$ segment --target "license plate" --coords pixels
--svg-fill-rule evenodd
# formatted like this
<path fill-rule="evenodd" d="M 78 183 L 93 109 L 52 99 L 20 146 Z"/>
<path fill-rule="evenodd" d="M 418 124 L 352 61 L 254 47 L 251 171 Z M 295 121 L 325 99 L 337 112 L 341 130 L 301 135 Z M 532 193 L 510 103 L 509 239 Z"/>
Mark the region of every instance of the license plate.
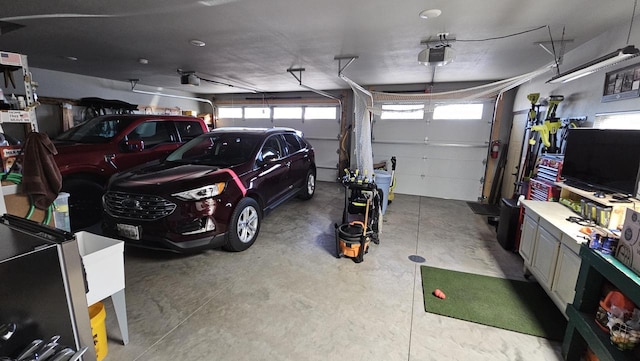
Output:
<path fill-rule="evenodd" d="M 138 226 L 129 225 L 125 224 L 116 224 L 117 231 L 120 236 L 134 240 L 140 240 L 140 227 Z"/>

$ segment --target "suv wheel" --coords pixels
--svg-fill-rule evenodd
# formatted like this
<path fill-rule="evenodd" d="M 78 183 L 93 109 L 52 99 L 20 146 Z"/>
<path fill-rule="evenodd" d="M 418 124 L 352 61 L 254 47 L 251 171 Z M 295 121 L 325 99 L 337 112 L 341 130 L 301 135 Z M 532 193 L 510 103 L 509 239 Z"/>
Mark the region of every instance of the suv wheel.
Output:
<path fill-rule="evenodd" d="M 223 248 L 228 251 L 239 252 L 248 249 L 255 241 L 259 232 L 261 220 L 261 216 L 258 203 L 253 198 L 243 198 L 238 204 L 232 215 L 227 235 L 227 241 Z"/>
<path fill-rule="evenodd" d="M 63 181 L 63 191 L 70 194 L 69 201 L 69 214 L 73 231 L 90 226 L 100 221 L 102 214 L 102 209 L 101 198 L 104 192 L 103 187 L 97 183 L 87 179 L 74 178 L 76 179 L 68 179 Z"/>
<path fill-rule="evenodd" d="M 315 192 L 316 180 L 315 173 L 314 171 L 310 169 L 307 173 L 305 185 L 300 191 L 299 196 L 299 198 L 306 200 L 311 199 L 313 196 Z"/>

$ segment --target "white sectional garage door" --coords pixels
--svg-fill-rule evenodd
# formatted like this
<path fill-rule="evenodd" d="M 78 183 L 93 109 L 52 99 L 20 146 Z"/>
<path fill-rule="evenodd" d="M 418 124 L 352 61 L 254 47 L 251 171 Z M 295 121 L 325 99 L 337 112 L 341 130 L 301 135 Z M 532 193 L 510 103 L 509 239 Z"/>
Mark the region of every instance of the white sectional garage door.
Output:
<path fill-rule="evenodd" d="M 374 154 L 374 162 L 388 160 L 395 155 L 397 160 L 395 193 L 472 201 L 477 201 L 482 195 L 483 182 L 494 108 L 494 102 L 486 101 L 474 105 L 475 115 L 468 115 L 456 110 L 456 105 L 464 108 L 470 104 L 449 105 L 440 107 L 436 106 L 433 111 L 426 111 L 428 104 L 417 105 L 415 112 L 403 111 L 383 110 L 382 115 L 374 116 L 372 149 Z M 411 119 L 388 119 L 390 118 L 413 118 Z M 481 109 L 478 114 L 478 105 Z"/>
<path fill-rule="evenodd" d="M 279 120 L 275 121 L 275 126 L 289 127 L 300 130 L 304 133 L 305 137 L 312 145 L 315 151 L 318 180 L 336 182 L 338 175 L 337 171 L 338 159 L 338 155 L 340 127 L 337 120 L 316 119 L 303 121 L 299 120 Z"/>
<path fill-rule="evenodd" d="M 215 126 L 220 127 L 236 126 L 241 127 L 261 127 L 265 128 L 278 127 L 288 127 L 302 131 L 305 137 L 312 145 L 315 151 L 318 180 L 336 182 L 338 175 L 337 169 L 340 127 L 338 116 L 338 107 L 334 105 L 314 105 L 303 106 L 297 105 L 289 106 L 251 107 L 242 107 L 230 108 L 220 107 L 218 111 L 220 115 Z M 226 115 L 235 115 L 235 117 L 225 116 Z"/>

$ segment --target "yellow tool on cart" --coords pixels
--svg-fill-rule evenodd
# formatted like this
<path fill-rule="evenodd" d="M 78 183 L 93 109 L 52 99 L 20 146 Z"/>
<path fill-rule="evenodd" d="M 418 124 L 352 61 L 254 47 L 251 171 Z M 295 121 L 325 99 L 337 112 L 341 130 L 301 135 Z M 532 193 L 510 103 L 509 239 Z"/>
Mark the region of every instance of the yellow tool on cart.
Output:
<path fill-rule="evenodd" d="M 392 155 L 391 160 L 392 165 L 391 174 L 391 181 L 388 194 L 388 203 L 392 202 L 394 198 L 394 191 L 396 184 L 395 172 L 396 166 L 396 157 Z"/>

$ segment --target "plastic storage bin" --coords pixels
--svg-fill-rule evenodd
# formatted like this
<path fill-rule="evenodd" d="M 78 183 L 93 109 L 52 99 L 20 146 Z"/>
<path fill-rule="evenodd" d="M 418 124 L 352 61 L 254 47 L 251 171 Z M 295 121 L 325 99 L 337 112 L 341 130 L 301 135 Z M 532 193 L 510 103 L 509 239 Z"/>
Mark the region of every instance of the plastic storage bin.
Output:
<path fill-rule="evenodd" d="M 375 182 L 377 187 L 383 191 L 382 210 L 382 214 L 386 214 L 385 213 L 388 203 L 389 190 L 391 182 L 391 175 L 387 171 L 381 170 L 375 170 Z"/>
<path fill-rule="evenodd" d="M 70 222 L 68 200 L 70 194 L 65 192 L 61 192 L 55 200 L 53 204 L 53 215 L 56 228 L 71 232 Z"/>

